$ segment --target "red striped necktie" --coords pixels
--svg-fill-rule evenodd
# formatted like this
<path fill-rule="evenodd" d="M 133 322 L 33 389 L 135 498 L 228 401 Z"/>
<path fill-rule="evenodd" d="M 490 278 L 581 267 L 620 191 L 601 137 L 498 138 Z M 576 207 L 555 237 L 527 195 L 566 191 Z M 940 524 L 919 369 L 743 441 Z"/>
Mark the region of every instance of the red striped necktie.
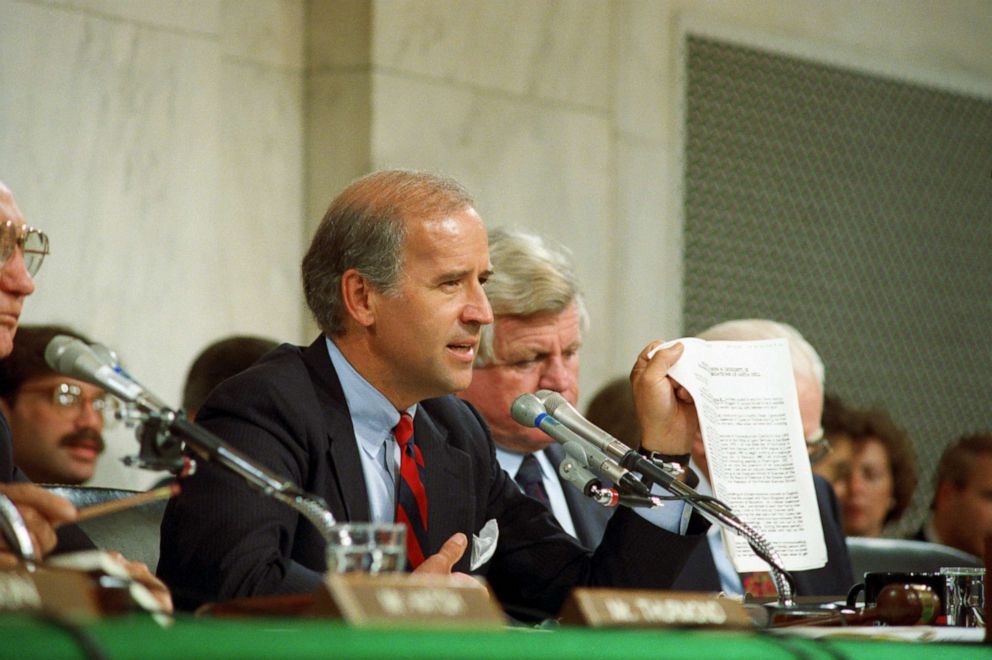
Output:
<path fill-rule="evenodd" d="M 407 529 L 406 539 L 407 557 L 410 568 L 417 568 L 424 560 L 424 550 L 427 546 L 427 498 L 422 479 L 424 462 L 420 449 L 413 439 L 413 421 L 411 416 L 404 412 L 393 432 L 401 452 L 399 484 L 396 511 L 396 520 L 404 524 Z"/>

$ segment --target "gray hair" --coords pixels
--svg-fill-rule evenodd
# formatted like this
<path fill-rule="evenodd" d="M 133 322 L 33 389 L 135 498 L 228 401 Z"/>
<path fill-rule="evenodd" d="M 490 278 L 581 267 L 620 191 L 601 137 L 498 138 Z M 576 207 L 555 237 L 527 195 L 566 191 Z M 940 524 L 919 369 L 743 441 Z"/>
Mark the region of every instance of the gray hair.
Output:
<path fill-rule="evenodd" d="M 571 259 L 571 253 L 565 248 L 537 235 L 517 230 L 494 229 L 489 232 L 489 250 L 493 271 L 485 287 L 494 316 L 529 316 L 542 313 L 558 313 L 574 303 L 579 314 L 580 330 L 584 333 L 588 325 L 588 315 Z M 493 360 L 494 323 L 482 327 L 481 341 L 475 363 L 476 367 L 488 366 Z"/>
<path fill-rule="evenodd" d="M 713 326 L 696 335 L 700 338 L 707 340 L 753 340 L 787 338 L 794 370 L 801 375 L 814 377 L 820 386 L 821 397 L 825 386 L 825 370 L 823 362 L 816 351 L 794 326 L 766 319 L 738 319 L 724 322 Z"/>
<path fill-rule="evenodd" d="M 321 329 L 327 335 L 339 335 L 345 331 L 345 312 L 341 287 L 342 276 L 348 269 L 355 269 L 377 290 L 387 294 L 396 292 L 402 269 L 402 251 L 406 234 L 406 221 L 414 219 L 433 219 L 459 212 L 474 206 L 473 200 L 464 188 L 452 179 L 428 173 L 403 170 L 385 170 L 372 173 L 354 181 L 334 199 L 315 233 L 301 266 L 304 292 L 308 306 Z"/>

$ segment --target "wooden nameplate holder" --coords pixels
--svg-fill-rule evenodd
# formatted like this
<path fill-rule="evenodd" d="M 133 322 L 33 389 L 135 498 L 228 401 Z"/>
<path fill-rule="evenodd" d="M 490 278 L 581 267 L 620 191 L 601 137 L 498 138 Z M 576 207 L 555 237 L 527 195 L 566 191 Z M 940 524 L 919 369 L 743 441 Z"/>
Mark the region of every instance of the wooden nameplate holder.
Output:
<path fill-rule="evenodd" d="M 160 605 L 144 586 L 131 580 L 126 568 L 103 551 L 90 550 L 48 557 L 46 563 L 29 570 L 24 566 L 0 572 L 0 611 L 42 611 L 73 619 L 86 620 L 144 610 L 154 613 L 160 612 Z"/>
<path fill-rule="evenodd" d="M 562 623 L 600 628 L 684 628 L 688 627 L 753 628 L 752 621 L 742 603 L 735 600 L 700 593 L 646 590 L 627 590 L 600 588 L 577 588 L 572 591 L 562 611 Z"/>
<path fill-rule="evenodd" d="M 504 615 L 483 583 L 471 583 L 449 576 L 401 574 L 371 575 L 359 573 L 327 574 L 322 589 L 317 591 L 314 610 L 318 615 L 341 617 L 351 625 L 364 627 L 483 628 L 502 628 L 505 624 Z"/>
<path fill-rule="evenodd" d="M 456 578 L 434 575 L 416 575 L 403 573 L 375 575 L 361 573 L 327 574 L 323 583 L 314 593 L 250 597 L 206 604 L 197 610 L 197 615 L 230 618 L 272 616 L 336 618 L 358 627 L 499 628 L 505 625 L 504 615 L 483 584 L 468 584 Z"/>
<path fill-rule="evenodd" d="M 16 611 L 47 612 L 74 620 L 93 620 L 107 614 L 120 614 L 132 610 L 132 602 L 127 583 L 115 578 L 109 582 L 86 572 L 66 568 L 39 567 L 32 571 L 20 568 L 0 572 L 0 611 Z"/>

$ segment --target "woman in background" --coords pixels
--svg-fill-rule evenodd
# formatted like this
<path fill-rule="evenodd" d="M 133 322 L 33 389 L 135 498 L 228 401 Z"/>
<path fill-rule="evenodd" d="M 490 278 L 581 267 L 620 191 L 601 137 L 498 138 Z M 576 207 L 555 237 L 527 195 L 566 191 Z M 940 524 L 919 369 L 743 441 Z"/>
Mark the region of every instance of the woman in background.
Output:
<path fill-rule="evenodd" d="M 895 424 L 886 412 L 878 409 L 855 409 L 847 406 L 836 397 L 829 394 L 825 399 L 823 427 L 833 451 L 813 467 L 814 471 L 831 481 L 841 505 L 844 530 L 848 536 L 882 537 L 885 526 L 898 520 L 910 504 L 917 482 L 915 453 L 906 433 Z"/>

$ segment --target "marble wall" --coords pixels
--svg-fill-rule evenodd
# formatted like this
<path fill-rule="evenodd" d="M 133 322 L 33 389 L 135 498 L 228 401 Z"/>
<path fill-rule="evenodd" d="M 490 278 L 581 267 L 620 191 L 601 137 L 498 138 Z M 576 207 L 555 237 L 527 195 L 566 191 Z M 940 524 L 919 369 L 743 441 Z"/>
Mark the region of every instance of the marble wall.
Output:
<path fill-rule="evenodd" d="M 51 233 L 54 251 L 27 306 L 24 322 L 67 321 L 122 352 L 131 370 L 163 397 L 176 402 L 187 365 L 204 343 L 231 332 L 253 332 L 302 343 L 314 334 L 299 293 L 298 262 L 312 229 L 335 193 L 354 177 L 381 166 L 444 170 L 467 184 L 488 224 L 525 227 L 552 236 L 572 249 L 587 293 L 593 322 L 583 355 L 582 387 L 586 398 L 607 378 L 627 372 L 636 352 L 652 338 L 681 334 L 681 237 L 680 198 L 683 43 L 686 32 L 709 34 L 830 62 L 937 84 L 953 84 L 992 98 L 992 6 L 986 0 L 829 0 L 274 0 L 0 0 L 0 178 L 11 186 L 29 220 Z M 136 446 L 129 435 L 116 431 L 97 483 L 143 485 L 147 476 L 120 468 L 115 458 Z"/>
<path fill-rule="evenodd" d="M 298 264 L 302 248 L 303 160 L 304 6 L 302 2 L 192 0 L 161 2 L 116 0 L 2 1 L 0 5 L 0 178 L 10 186 L 29 222 L 49 232 L 53 251 L 36 279 L 37 291 L 26 303 L 23 323 L 66 322 L 119 351 L 131 372 L 162 397 L 178 406 L 185 370 L 205 344 L 231 332 L 250 332 L 292 341 L 301 340 Z M 93 483 L 140 487 L 157 475 L 123 467 L 117 459 L 138 449 L 133 433 L 120 429 L 107 433 L 109 448 Z"/>
<path fill-rule="evenodd" d="M 652 339 L 681 334 L 681 164 L 685 34 L 701 33 L 832 63 L 992 95 L 992 39 L 992 5 L 981 0 L 946 2 L 890 0 L 868 3 L 852 0 L 614 0 L 609 2 L 506 0 L 379 0 L 371 4 L 371 41 L 367 63 L 340 65 L 341 76 L 360 70 L 371 110 L 368 146 L 363 142 L 361 155 L 373 168 L 397 166 L 440 169 L 463 181 L 477 196 L 479 209 L 489 224 L 526 227 L 554 237 L 572 249 L 588 296 L 592 325 L 582 356 L 582 391 L 587 399 L 606 378 L 627 373 L 636 353 Z"/>

